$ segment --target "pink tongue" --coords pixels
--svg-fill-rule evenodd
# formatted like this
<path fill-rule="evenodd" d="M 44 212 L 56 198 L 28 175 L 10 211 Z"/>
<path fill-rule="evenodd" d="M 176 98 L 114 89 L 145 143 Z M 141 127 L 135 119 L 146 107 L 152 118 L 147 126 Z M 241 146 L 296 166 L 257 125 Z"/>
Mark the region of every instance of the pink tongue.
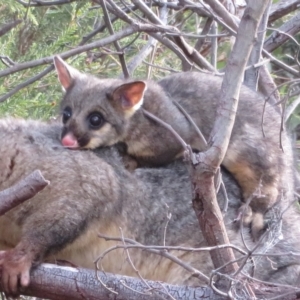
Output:
<path fill-rule="evenodd" d="M 69 133 L 70 134 L 65 135 L 61 141 L 62 145 L 66 147 L 72 148 L 76 148 L 78 147 L 78 143 L 76 139 L 73 135 Z"/>

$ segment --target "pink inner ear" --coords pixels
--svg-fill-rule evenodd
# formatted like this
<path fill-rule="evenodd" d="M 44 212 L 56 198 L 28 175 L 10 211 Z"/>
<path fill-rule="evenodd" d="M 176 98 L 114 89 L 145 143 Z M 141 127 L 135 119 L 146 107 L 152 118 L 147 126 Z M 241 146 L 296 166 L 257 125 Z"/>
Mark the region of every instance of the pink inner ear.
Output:
<path fill-rule="evenodd" d="M 141 81 L 136 81 L 138 82 L 134 82 L 125 84 L 118 88 L 116 92 L 119 97 L 118 96 L 121 105 L 123 109 L 129 109 L 140 103 L 143 99 L 144 92 L 146 87 L 145 83 Z"/>
<path fill-rule="evenodd" d="M 71 85 L 73 80 L 72 79 L 72 78 L 66 64 L 65 63 L 62 59 L 58 57 L 54 57 L 54 63 L 57 73 L 59 80 L 63 87 L 63 88 L 67 90 Z"/>

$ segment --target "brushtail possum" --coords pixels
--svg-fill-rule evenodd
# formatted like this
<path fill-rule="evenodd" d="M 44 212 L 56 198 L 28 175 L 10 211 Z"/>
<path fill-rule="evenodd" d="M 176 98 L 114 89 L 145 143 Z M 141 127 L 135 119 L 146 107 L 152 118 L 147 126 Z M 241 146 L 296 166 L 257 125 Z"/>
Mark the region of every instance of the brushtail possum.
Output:
<path fill-rule="evenodd" d="M 73 151 L 62 147 L 59 136 L 62 128 L 57 124 L 48 124 L 38 121 L 14 119 L 1 119 L 0 124 L 0 190 L 6 189 L 38 168 L 50 184 L 46 188 L 29 200 L 19 205 L 0 217 L 0 251 L 0 256 L 1 284 L 7 294 L 12 295 L 18 294 L 20 283 L 23 287 L 29 284 L 31 268 L 43 261 L 67 260 L 80 267 L 94 268 L 94 260 L 108 248 L 119 243 L 97 238 L 99 232 L 112 237 L 120 236 L 119 226 L 125 236 L 145 245 L 162 245 L 164 240 L 166 245 L 173 246 L 200 247 L 207 245 L 199 228 L 198 221 L 191 207 L 192 189 L 188 171 L 184 163 L 177 161 L 163 168 L 140 168 L 131 173 L 124 168 L 116 151 L 112 148 L 103 148 L 92 151 Z M 198 286 L 207 284 L 205 277 L 196 277 L 174 262 L 144 250 L 128 249 L 130 256 L 143 278 L 168 282 L 167 283 Z M 300 265 L 297 256 L 289 255 L 278 255 L 269 260 L 254 256 L 256 278 L 267 281 L 299 286 Z M 283 239 L 270 249 L 271 254 L 299 252 L 299 227 L 300 217 L 293 207 L 287 205 L 293 196 L 291 188 L 284 204 L 280 202 L 277 208 L 279 215 L 285 210 L 281 220 Z M 223 176 L 229 200 L 225 223 L 231 243 L 243 249 L 240 233 L 232 221 L 238 210 L 241 196 L 240 191 L 232 177 L 225 172 Z M 111 253 L 102 261 L 103 271 L 131 276 L 138 276 L 127 260 L 122 248 Z M 209 253 L 205 251 L 196 252 L 170 251 L 171 253 L 209 277 L 213 268 Z M 255 247 L 246 229 L 243 236 L 249 247 Z M 265 247 L 272 244 L 262 242 L 256 251 L 265 252 Z M 218 200 L 221 206 L 225 203 L 224 195 L 218 194 Z M 275 223 L 271 209 L 267 214 Z M 291 174 L 287 174 L 285 181 L 291 181 Z M 171 220 L 167 221 L 167 212 L 172 214 Z M 278 234 L 269 230 L 271 236 Z M 163 233 L 168 222 L 166 234 Z M 247 272 L 247 265 L 242 271 Z M 249 271 L 253 272 L 251 263 Z"/>
<path fill-rule="evenodd" d="M 168 163 L 183 152 L 180 144 L 168 130 L 145 116 L 141 107 L 150 112 L 171 125 L 192 148 L 201 150 L 198 136 L 194 128 L 172 101 L 178 102 L 193 119 L 204 135 L 208 139 L 218 112 L 217 108 L 222 79 L 211 74 L 191 72 L 181 73 L 169 76 L 157 82 L 150 81 L 111 79 L 99 79 L 93 76 L 84 74 L 73 68 L 56 55 L 54 62 L 59 79 L 66 92 L 61 103 L 61 109 L 63 125 L 61 140 L 64 146 L 75 149 L 94 149 L 98 147 L 112 145 L 120 141 L 127 145 L 127 152 L 141 164 L 154 166 Z M 259 94 L 252 91 L 243 85 L 240 94 L 236 118 L 227 152 L 222 164 L 235 177 L 243 191 L 243 201 L 253 198 L 250 204 L 252 211 L 252 218 L 246 218 L 252 222 L 253 239 L 257 239 L 264 225 L 263 214 L 276 202 L 283 188 L 282 180 L 286 169 L 291 163 L 291 145 L 285 131 L 281 133 L 282 142 L 285 154 L 280 147 L 280 127 L 281 119 L 277 111 L 267 103 L 263 113 L 264 100 Z"/>

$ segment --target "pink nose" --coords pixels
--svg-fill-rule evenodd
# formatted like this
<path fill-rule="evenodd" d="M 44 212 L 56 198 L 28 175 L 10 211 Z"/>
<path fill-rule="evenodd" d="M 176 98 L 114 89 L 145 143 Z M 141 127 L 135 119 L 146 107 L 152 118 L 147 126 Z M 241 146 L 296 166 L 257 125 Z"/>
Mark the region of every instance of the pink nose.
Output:
<path fill-rule="evenodd" d="M 76 139 L 73 135 L 74 134 L 69 133 L 63 137 L 61 141 L 62 145 L 69 148 L 76 148 L 78 147 L 78 143 Z"/>

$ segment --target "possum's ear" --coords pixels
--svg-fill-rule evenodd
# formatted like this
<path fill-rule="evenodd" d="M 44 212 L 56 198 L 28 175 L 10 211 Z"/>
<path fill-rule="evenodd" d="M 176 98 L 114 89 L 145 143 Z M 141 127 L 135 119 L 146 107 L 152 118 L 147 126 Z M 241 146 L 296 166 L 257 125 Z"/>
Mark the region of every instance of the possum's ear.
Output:
<path fill-rule="evenodd" d="M 64 90 L 67 90 L 72 84 L 75 78 L 80 76 L 81 74 L 79 71 L 69 65 L 58 56 L 54 56 L 54 59 L 53 59 L 56 70 L 58 77 L 59 80 Z"/>
<path fill-rule="evenodd" d="M 136 82 L 132 82 L 124 84 L 115 89 L 112 95 L 112 98 L 115 102 L 119 106 L 124 110 L 131 110 L 135 111 L 139 109 L 143 103 L 143 100 L 144 94 L 147 88 L 146 83 L 142 81 L 134 81 Z"/>

